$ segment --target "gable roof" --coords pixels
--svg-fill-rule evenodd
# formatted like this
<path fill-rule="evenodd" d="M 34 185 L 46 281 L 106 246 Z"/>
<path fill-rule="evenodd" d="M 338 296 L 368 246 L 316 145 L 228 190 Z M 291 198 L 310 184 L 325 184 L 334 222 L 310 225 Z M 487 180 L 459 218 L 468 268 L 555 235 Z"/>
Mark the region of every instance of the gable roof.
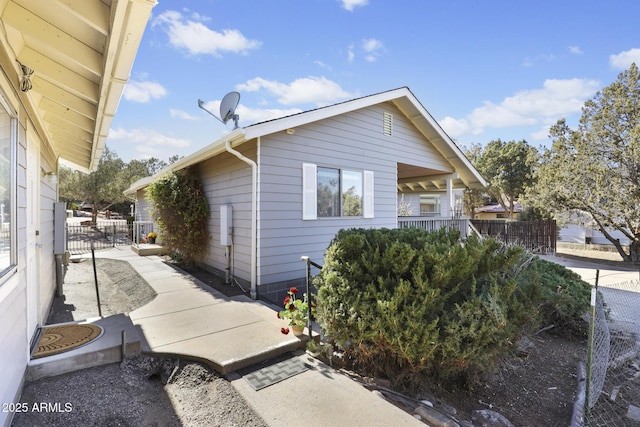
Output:
<path fill-rule="evenodd" d="M 234 130 L 216 141 L 192 154 L 181 159 L 172 165 L 152 177 L 143 178 L 132 185 L 126 192 L 130 194 L 149 185 L 156 177 L 168 172 L 182 169 L 217 155 L 225 151 L 225 145 L 227 141 L 234 147 L 256 138 L 279 132 L 382 103 L 391 102 L 402 112 L 433 145 L 438 152 L 453 166 L 456 175 L 467 187 L 478 188 L 486 186 L 486 182 L 457 146 L 422 105 L 407 87 L 387 91 L 275 119 L 254 124 Z"/>
<path fill-rule="evenodd" d="M 36 131 L 58 157 L 80 170 L 89 171 L 96 169 L 106 141 L 110 126 L 132 66 L 155 0 L 84 0 L 80 1 L 54 0 L 3 0 L 0 15 L 0 43 L 3 53 L 1 60 L 5 72 L 20 76 L 20 84 L 25 80 L 22 65 L 34 71 L 29 79 L 32 87 L 22 93 L 23 103 L 34 123 Z"/>

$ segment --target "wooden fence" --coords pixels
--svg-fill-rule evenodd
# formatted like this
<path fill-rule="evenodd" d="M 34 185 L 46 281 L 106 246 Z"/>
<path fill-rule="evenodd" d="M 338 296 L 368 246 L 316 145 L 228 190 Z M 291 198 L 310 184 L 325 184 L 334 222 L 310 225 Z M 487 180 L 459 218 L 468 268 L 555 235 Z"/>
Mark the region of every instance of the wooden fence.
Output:
<path fill-rule="evenodd" d="M 517 221 L 512 222 L 496 220 L 482 220 L 472 219 L 471 223 L 482 236 L 489 236 L 504 243 L 517 245 L 536 253 L 555 253 L 556 249 L 557 229 L 555 220 Z"/>

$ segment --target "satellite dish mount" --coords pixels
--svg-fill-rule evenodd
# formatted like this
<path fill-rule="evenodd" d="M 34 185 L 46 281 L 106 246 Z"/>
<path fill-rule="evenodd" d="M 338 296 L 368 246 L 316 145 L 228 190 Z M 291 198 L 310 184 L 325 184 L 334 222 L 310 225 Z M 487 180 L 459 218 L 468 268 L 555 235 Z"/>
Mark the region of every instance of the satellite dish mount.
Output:
<path fill-rule="evenodd" d="M 234 129 L 239 128 L 238 124 L 239 116 L 235 112 L 240 100 L 240 94 L 234 91 L 226 94 L 223 98 L 220 104 L 220 117 L 215 115 L 205 108 L 204 103 L 200 98 L 198 101 L 198 106 L 205 111 L 221 122 L 226 125 L 229 120 L 234 120 Z"/>

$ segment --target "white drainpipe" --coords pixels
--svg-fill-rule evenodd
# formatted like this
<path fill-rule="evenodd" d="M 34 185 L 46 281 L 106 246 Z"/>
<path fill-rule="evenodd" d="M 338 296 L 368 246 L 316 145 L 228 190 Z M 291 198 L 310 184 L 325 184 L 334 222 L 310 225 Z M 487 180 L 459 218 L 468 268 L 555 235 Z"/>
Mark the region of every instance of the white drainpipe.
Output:
<path fill-rule="evenodd" d="M 251 166 L 252 170 L 252 199 L 251 222 L 251 286 L 250 295 L 252 299 L 257 299 L 257 234 L 257 163 L 251 159 L 245 156 L 231 147 L 230 139 L 225 140 L 225 148 L 227 152 L 234 155 L 241 160 Z"/>

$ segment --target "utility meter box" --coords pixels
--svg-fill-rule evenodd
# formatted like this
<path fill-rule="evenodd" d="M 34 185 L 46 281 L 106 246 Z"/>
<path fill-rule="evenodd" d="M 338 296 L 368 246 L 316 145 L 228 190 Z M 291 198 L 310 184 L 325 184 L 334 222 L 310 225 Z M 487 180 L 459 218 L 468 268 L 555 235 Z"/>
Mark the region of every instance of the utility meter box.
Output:
<path fill-rule="evenodd" d="M 220 205 L 220 242 L 222 246 L 232 246 L 232 233 L 233 229 L 232 220 L 232 205 Z"/>
<path fill-rule="evenodd" d="M 66 217 L 66 202 L 54 202 L 54 253 L 59 255 L 65 253 L 67 248 L 67 240 Z"/>

